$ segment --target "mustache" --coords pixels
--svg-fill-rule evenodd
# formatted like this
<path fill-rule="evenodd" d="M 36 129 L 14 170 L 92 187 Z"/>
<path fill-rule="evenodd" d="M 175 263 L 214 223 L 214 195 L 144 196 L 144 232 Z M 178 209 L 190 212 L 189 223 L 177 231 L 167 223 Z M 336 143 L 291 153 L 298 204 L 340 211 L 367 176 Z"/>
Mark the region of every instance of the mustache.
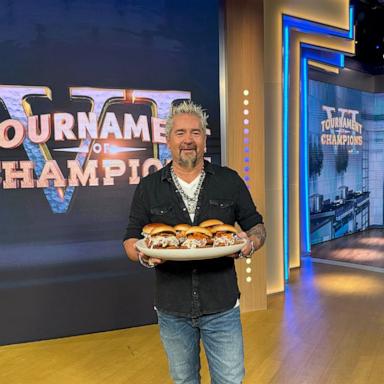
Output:
<path fill-rule="evenodd" d="M 185 150 L 197 150 L 197 146 L 193 145 L 185 145 L 187 146 L 182 146 L 178 149 L 180 149 L 180 151 Z"/>

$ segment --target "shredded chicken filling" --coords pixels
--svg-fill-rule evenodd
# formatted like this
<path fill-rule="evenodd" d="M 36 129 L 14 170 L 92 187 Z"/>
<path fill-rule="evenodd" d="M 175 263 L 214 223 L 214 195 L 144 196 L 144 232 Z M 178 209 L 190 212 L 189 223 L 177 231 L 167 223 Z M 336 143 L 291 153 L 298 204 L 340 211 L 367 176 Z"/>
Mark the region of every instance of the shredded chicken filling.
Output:
<path fill-rule="evenodd" d="M 162 236 L 158 235 L 160 236 L 155 236 L 150 238 L 148 244 L 149 248 L 165 248 L 171 246 L 178 247 L 179 243 L 178 239 L 174 236 Z"/>
<path fill-rule="evenodd" d="M 207 240 L 205 239 L 199 239 L 189 238 L 183 242 L 181 246 L 183 247 L 190 248 L 198 248 L 205 247 L 207 243 Z"/>

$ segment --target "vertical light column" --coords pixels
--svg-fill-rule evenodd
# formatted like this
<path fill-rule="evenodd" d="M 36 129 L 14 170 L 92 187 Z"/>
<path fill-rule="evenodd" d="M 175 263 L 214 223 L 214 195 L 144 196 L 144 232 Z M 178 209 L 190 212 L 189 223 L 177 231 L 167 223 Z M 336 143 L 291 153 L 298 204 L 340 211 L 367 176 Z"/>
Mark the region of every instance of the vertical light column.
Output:
<path fill-rule="evenodd" d="M 251 179 L 250 158 L 249 144 L 250 128 L 251 130 L 250 123 L 248 116 L 249 114 L 249 98 L 251 97 L 248 89 L 243 89 L 243 105 L 244 107 L 243 112 L 244 116 L 243 125 L 243 140 L 244 150 L 243 165 L 244 179 L 246 184 L 249 190 L 251 187 Z M 245 274 L 244 278 L 246 283 L 252 283 L 252 269 L 251 265 L 253 260 L 250 258 L 245 260 Z"/>
<path fill-rule="evenodd" d="M 244 98 L 243 101 L 243 107 L 244 105 L 243 113 L 244 117 L 243 124 L 243 140 L 244 150 L 243 165 L 244 179 L 249 190 L 250 188 L 250 166 L 249 135 L 250 131 L 249 126 L 249 117 L 248 119 L 249 111 L 249 98 L 248 100 L 249 94 L 249 90 L 244 88 L 243 93 Z"/>

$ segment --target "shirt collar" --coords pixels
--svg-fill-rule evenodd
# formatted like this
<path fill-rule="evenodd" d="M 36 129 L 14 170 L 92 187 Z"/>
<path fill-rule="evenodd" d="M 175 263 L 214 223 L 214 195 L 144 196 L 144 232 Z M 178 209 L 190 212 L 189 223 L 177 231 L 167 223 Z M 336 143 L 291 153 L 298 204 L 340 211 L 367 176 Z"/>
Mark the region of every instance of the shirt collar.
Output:
<path fill-rule="evenodd" d="M 162 168 L 161 179 L 163 181 L 167 180 L 171 180 L 172 176 L 171 175 L 171 169 L 172 161 Z M 211 163 L 206 160 L 204 160 L 204 171 L 209 174 L 215 174 L 214 168 Z"/>

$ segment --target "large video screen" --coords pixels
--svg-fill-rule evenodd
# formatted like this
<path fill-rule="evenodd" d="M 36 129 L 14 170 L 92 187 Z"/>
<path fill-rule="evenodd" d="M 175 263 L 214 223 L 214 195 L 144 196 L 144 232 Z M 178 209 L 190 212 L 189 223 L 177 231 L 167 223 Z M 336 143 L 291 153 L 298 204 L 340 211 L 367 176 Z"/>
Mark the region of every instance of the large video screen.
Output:
<path fill-rule="evenodd" d="M 142 177 L 161 168 L 169 158 L 164 135 L 164 121 L 172 105 L 184 99 L 191 99 L 205 107 L 209 115 L 209 135 L 206 154 L 215 164 L 220 162 L 218 1 L 175 2 L 170 0 L 159 1 L 45 0 L 33 1 L 22 0 L 8 3 L 1 11 L 0 38 L 2 57 L 0 65 L 0 276 L 5 297 L 17 294 L 4 319 L 4 335 L 12 326 L 12 312 L 31 299 L 22 288 L 47 285 L 35 299 L 42 303 L 48 290 L 57 288 L 60 282 L 99 284 L 97 278 L 130 276 L 125 280 L 125 288 L 140 295 L 119 302 L 130 309 L 112 308 L 122 314 L 118 321 L 116 314 L 95 312 L 103 320 L 96 325 L 79 323 L 61 334 L 90 330 L 135 325 L 154 319 L 152 304 L 153 274 L 128 261 L 122 249 L 122 240 L 135 187 Z M 70 301 L 91 307 L 92 299 L 96 307 L 99 298 L 79 297 L 74 289 Z M 29 339 L 28 331 L 19 338 Z M 31 321 L 39 320 L 38 314 Z"/>
<path fill-rule="evenodd" d="M 364 92 L 331 84 L 310 80 L 309 85 L 309 196 L 311 227 L 311 243 L 315 244 L 366 229 L 372 225 L 383 225 L 383 205 L 384 187 L 383 183 L 384 147 L 383 113 L 384 95 Z"/>

